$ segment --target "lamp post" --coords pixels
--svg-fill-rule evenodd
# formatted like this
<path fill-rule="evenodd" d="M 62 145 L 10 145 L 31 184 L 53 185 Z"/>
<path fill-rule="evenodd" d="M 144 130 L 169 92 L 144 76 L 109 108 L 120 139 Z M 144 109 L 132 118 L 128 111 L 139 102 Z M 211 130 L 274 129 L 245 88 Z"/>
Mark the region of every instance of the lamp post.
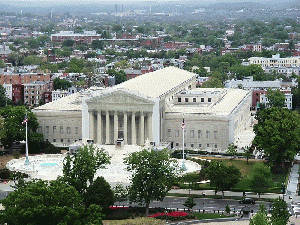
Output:
<path fill-rule="evenodd" d="M 185 171 L 186 169 L 185 164 L 184 149 L 185 137 L 184 139 L 185 132 L 185 128 L 184 113 L 183 115 L 183 120 L 181 128 L 182 128 L 183 132 L 183 143 L 182 147 L 183 153 L 183 157 L 182 168 L 181 169 Z"/>
<path fill-rule="evenodd" d="M 27 115 L 27 111 L 26 110 L 26 115 L 24 120 L 23 123 L 24 124 L 25 122 L 26 131 L 25 129 L 26 135 L 26 159 L 24 164 L 26 165 L 30 165 L 29 159 L 28 156 L 28 129 L 27 125 L 28 121 Z"/>

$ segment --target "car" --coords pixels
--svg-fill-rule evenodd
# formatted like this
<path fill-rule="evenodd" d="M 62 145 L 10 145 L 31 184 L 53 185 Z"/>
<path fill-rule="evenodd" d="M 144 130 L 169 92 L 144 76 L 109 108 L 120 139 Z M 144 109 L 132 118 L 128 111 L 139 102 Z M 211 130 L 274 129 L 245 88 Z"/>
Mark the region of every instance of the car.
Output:
<path fill-rule="evenodd" d="M 252 198 L 244 198 L 238 202 L 241 204 L 255 204 L 255 200 Z"/>

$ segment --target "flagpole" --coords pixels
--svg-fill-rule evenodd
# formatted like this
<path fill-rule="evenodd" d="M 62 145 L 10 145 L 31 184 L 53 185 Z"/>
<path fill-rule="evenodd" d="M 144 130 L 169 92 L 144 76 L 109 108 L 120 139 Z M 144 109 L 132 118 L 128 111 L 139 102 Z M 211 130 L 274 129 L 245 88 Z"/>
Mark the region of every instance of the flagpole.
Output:
<path fill-rule="evenodd" d="M 185 129 L 184 114 L 183 115 L 183 122 L 182 126 L 183 134 L 183 144 L 182 148 L 183 152 L 183 159 L 182 166 L 182 170 L 186 170 L 185 164 L 184 149 L 185 137 L 184 139 Z"/>
<path fill-rule="evenodd" d="M 29 165 L 30 164 L 28 156 L 28 134 L 27 129 L 28 131 L 27 127 L 28 120 L 27 115 L 27 111 L 26 114 L 26 119 L 27 121 L 25 122 L 26 130 L 26 156 L 25 165 Z"/>

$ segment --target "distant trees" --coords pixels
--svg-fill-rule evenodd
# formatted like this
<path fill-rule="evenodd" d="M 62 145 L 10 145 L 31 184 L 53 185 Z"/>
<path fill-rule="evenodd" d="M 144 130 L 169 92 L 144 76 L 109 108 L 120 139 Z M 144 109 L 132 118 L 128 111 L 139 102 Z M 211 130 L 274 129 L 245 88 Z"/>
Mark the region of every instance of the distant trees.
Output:
<path fill-rule="evenodd" d="M 253 167 L 251 173 L 251 177 L 250 182 L 251 188 L 257 192 L 259 195 L 259 199 L 261 194 L 266 192 L 271 186 L 270 186 L 272 182 L 272 174 L 269 166 L 264 165 L 264 163 L 256 163 Z"/>
<path fill-rule="evenodd" d="M 69 81 L 65 79 L 55 78 L 53 81 L 53 89 L 56 90 L 60 89 L 61 90 L 66 90 L 70 87 L 72 86 L 71 82 L 69 82 Z"/>
<path fill-rule="evenodd" d="M 127 77 L 124 71 L 123 70 L 117 71 L 114 69 L 109 69 L 108 68 L 107 73 L 110 75 L 115 77 L 115 83 L 116 85 L 121 83 L 127 80 Z"/>
<path fill-rule="evenodd" d="M 275 90 L 271 90 L 270 87 L 267 91 L 266 97 L 267 97 L 269 101 L 267 105 L 269 107 L 284 107 L 285 105 L 285 96 L 283 92 L 279 92 L 281 91 L 279 89 Z"/>

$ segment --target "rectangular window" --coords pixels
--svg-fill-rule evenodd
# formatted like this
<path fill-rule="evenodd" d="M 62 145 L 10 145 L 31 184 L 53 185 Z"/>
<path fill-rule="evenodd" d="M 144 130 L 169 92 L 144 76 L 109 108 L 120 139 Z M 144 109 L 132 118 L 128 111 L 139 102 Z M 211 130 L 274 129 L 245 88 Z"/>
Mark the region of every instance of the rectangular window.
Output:
<path fill-rule="evenodd" d="M 71 134 L 71 130 L 70 127 L 67 127 L 67 134 Z"/>
<path fill-rule="evenodd" d="M 217 139 L 217 131 L 214 131 L 214 139 Z"/>
<path fill-rule="evenodd" d="M 179 96 L 178 98 L 178 102 L 181 102 L 181 98 Z"/>
<path fill-rule="evenodd" d="M 56 142 L 56 139 L 53 139 L 53 142 Z"/>
<path fill-rule="evenodd" d="M 75 134 L 78 134 L 78 127 L 75 127 Z"/>
<path fill-rule="evenodd" d="M 194 130 L 190 130 L 190 138 L 194 138 Z"/>
<path fill-rule="evenodd" d="M 215 148 L 217 148 L 217 144 L 215 144 Z"/>
<path fill-rule="evenodd" d="M 201 138 L 202 134 L 202 131 L 200 130 L 198 130 L 198 138 Z"/>
<path fill-rule="evenodd" d="M 179 137 L 179 130 L 175 130 L 175 137 Z"/>
<path fill-rule="evenodd" d="M 210 138 L 210 132 L 208 131 L 206 131 L 206 138 Z"/>
<path fill-rule="evenodd" d="M 201 98 L 201 102 L 204 102 L 204 98 Z"/>
<path fill-rule="evenodd" d="M 56 126 L 53 126 L 53 134 L 56 133 Z"/>
<path fill-rule="evenodd" d="M 68 143 L 70 143 L 70 139 L 68 139 Z"/>
<path fill-rule="evenodd" d="M 201 148 L 201 144 L 199 144 L 199 148 Z"/>
<path fill-rule="evenodd" d="M 179 143 L 177 143 L 174 145 L 178 147 L 179 145 Z"/>
<path fill-rule="evenodd" d="M 193 98 L 193 102 L 196 102 L 196 98 Z"/>
<path fill-rule="evenodd" d="M 208 98 L 208 102 L 211 102 L 211 98 Z"/>
<path fill-rule="evenodd" d="M 194 146 L 194 144 L 191 144 L 192 149 Z"/>
<path fill-rule="evenodd" d="M 64 133 L 63 126 L 60 126 L 60 134 L 63 134 Z"/>
<path fill-rule="evenodd" d="M 207 147 L 210 147 L 209 143 L 208 145 L 207 143 Z"/>
<path fill-rule="evenodd" d="M 61 142 L 63 142 L 63 139 L 61 139 Z"/>
<path fill-rule="evenodd" d="M 171 129 L 168 129 L 168 137 L 171 137 Z"/>
<path fill-rule="evenodd" d="M 189 99 L 187 98 L 185 98 L 185 102 L 189 102 Z"/>
<path fill-rule="evenodd" d="M 46 133 L 49 133 L 49 126 L 46 126 Z"/>

